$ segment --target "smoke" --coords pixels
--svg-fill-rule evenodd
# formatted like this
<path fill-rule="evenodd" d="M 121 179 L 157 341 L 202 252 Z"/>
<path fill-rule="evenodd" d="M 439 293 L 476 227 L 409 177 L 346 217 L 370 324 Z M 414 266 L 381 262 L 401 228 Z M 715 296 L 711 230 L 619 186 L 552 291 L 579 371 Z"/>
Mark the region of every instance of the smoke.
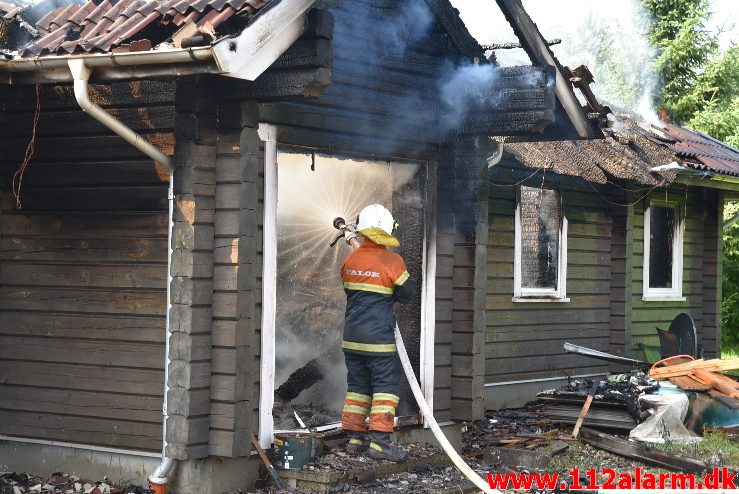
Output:
<path fill-rule="evenodd" d="M 543 0 L 524 0 L 525 8 L 546 39 L 561 38 L 563 43 L 552 46 L 552 50 L 562 65 L 574 68 L 580 65 L 586 65 L 594 75 L 595 83 L 592 88 L 598 98 L 612 105 L 635 112 L 651 122 L 659 122 L 653 107 L 654 94 L 659 84 L 654 66 L 657 54 L 645 35 L 650 25 L 650 19 L 639 0 L 624 0 L 617 2 L 583 2 L 575 0 L 561 0 L 554 2 Z M 462 18 L 474 36 L 482 43 L 499 43 L 517 41 L 513 31 L 494 2 L 483 0 L 451 0 L 460 9 Z M 522 49 L 495 51 L 500 65 L 521 65 L 532 63 Z"/>

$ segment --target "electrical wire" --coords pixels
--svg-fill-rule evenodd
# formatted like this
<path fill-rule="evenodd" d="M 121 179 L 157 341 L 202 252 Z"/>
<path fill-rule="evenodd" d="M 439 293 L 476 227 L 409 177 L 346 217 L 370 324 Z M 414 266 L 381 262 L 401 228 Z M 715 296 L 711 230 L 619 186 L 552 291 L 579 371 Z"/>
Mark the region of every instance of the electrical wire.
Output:
<path fill-rule="evenodd" d="M 16 201 L 16 207 L 19 211 L 22 207 L 20 196 L 24 174 L 34 154 L 36 141 L 37 129 L 40 113 L 40 91 L 41 85 L 37 83 L 35 88 L 36 94 L 36 101 L 35 112 L 33 122 L 32 134 L 25 153 L 23 161 L 13 175 L 12 184 L 13 193 Z"/>

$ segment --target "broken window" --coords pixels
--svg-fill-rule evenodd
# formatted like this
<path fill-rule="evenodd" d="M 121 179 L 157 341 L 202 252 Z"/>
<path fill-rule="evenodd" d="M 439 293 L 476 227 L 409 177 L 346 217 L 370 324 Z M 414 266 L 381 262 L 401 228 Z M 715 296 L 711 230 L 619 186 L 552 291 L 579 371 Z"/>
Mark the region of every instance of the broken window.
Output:
<path fill-rule="evenodd" d="M 681 297 L 682 233 L 681 229 L 679 209 L 675 206 L 663 205 L 650 205 L 645 213 L 644 236 L 644 297 L 664 298 L 669 297 Z"/>
<path fill-rule="evenodd" d="M 526 298 L 549 298 L 564 299 L 566 256 L 566 221 L 564 217 L 560 193 L 555 190 L 522 186 L 519 190 L 518 206 L 516 211 L 515 282 L 515 296 Z"/>

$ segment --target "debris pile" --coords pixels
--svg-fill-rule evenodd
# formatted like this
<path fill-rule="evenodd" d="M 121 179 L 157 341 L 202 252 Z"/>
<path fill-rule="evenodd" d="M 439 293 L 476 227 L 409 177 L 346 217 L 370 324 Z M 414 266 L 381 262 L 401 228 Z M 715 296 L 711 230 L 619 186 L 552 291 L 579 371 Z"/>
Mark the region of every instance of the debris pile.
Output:
<path fill-rule="evenodd" d="M 273 408 L 274 426 L 276 430 L 311 429 L 329 425 L 340 422 L 340 418 L 337 412 L 331 412 L 319 406 L 311 404 L 298 404 L 276 403 Z"/>
<path fill-rule="evenodd" d="M 23 473 L 0 473 L 0 494 L 152 494 L 151 490 L 140 486 L 130 485 L 124 488 L 114 486 L 106 477 L 101 481 L 94 481 L 60 472 L 55 472 L 48 479 Z"/>
<path fill-rule="evenodd" d="M 586 426 L 614 429 L 631 430 L 645 417 L 639 406 L 639 397 L 656 391 L 659 387 L 656 381 L 652 380 L 642 371 L 635 370 L 625 374 L 614 375 L 598 383 L 591 405 L 584 422 Z M 597 383 L 592 380 L 569 380 L 567 385 L 560 388 L 544 391 L 537 395 L 540 401 L 546 405 L 542 412 L 553 421 L 569 424 L 575 424 L 586 400 L 590 389 Z"/>

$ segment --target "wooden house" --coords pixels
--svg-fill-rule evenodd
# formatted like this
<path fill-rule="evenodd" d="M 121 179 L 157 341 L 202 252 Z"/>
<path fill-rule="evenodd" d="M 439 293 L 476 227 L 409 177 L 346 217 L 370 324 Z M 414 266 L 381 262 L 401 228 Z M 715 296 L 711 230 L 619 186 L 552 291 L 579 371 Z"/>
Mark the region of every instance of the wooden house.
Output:
<path fill-rule="evenodd" d="M 506 144 L 502 160 L 489 171 L 486 194 L 489 198 L 485 351 L 485 403 L 488 409 L 520 405 L 533 398 L 536 392 L 564 384 L 567 377 L 596 377 L 610 371 L 607 362 L 564 352 L 563 342 L 644 360 L 644 346 L 659 345 L 656 327 L 666 330 L 673 318 L 683 312 L 690 314 L 696 325 L 698 340 L 708 358 L 720 353 L 721 331 L 721 284 L 723 205 L 726 200 L 735 200 L 739 194 L 739 151 L 702 134 L 670 125 L 663 128 L 640 124 L 633 115 L 619 114 L 604 140 Z"/>
<path fill-rule="evenodd" d="M 341 331 L 335 324 L 341 288 L 332 267 L 341 252 L 328 250 L 333 214 L 354 215 L 361 201 L 386 202 L 401 219 L 402 252 L 419 284 L 417 300 L 399 316 L 425 395 L 442 423 L 483 417 L 486 374 L 519 376 L 514 369 L 501 374 L 485 357 L 489 300 L 486 264 L 498 250 L 496 228 L 512 225 L 493 216 L 490 246 L 487 211 L 495 212 L 486 188 L 488 158 L 500 149 L 488 136 L 573 139 L 599 137 L 598 121 L 577 105 L 572 88 L 546 48 L 533 66 L 504 68 L 492 67 L 447 0 L 235 0 L 173 1 L 94 0 L 78 4 L 46 0 L 26 7 L 3 3 L 0 75 L 2 194 L 0 221 L 0 465 L 7 469 L 39 472 L 43 467 L 163 484 L 171 475 L 178 492 L 219 492 L 247 485 L 257 474 L 249 438 L 253 432 L 267 448 L 275 431 L 274 396 L 277 374 L 300 366 Z M 316 333 L 295 345 L 292 316 L 306 316 Z M 406 396 L 405 422 L 418 424 L 418 414 Z M 309 213 L 309 222 L 292 223 L 291 213 Z M 530 41 L 536 34 L 529 19 L 521 29 Z M 280 291 L 297 278 L 302 290 Z"/>

